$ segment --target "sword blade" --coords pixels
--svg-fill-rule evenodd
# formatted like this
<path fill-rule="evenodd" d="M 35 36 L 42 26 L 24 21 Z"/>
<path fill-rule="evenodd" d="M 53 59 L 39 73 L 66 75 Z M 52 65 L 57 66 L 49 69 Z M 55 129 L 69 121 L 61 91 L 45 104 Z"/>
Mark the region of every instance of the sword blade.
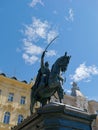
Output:
<path fill-rule="evenodd" d="M 46 52 L 47 49 L 53 41 L 57 38 L 58 38 L 58 34 L 56 37 L 54 37 L 46 47 L 45 50 Z"/>

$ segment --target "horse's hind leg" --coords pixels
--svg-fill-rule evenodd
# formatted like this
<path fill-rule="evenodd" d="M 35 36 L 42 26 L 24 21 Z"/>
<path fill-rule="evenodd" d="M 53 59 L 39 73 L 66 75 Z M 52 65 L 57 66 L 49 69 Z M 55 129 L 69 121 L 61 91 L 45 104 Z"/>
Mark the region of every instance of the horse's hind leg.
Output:
<path fill-rule="evenodd" d="M 32 115 L 33 114 L 33 110 L 35 102 L 36 102 L 35 99 L 33 99 L 31 100 L 30 109 L 30 114 Z"/>
<path fill-rule="evenodd" d="M 47 99 L 42 99 L 44 100 L 40 103 L 42 103 L 42 107 L 47 104 Z"/>
<path fill-rule="evenodd" d="M 30 99 L 31 97 L 30 108 L 30 114 L 33 114 L 33 111 L 34 105 L 36 101 L 34 97 L 34 94 L 32 89 L 31 91 L 31 95 Z"/>

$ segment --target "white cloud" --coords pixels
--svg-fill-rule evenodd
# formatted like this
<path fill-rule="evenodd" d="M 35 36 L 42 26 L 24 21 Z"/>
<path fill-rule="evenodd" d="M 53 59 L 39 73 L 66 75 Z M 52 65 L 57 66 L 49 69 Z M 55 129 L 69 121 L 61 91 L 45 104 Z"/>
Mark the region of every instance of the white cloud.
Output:
<path fill-rule="evenodd" d="M 69 21 L 73 22 L 74 20 L 74 12 L 72 8 L 71 7 L 68 11 L 68 16 L 65 16 L 65 20 L 68 21 Z"/>
<path fill-rule="evenodd" d="M 32 54 L 35 55 L 41 54 L 43 50 L 40 46 L 36 46 L 36 45 L 31 43 L 31 42 L 24 40 L 24 45 L 23 50 L 24 48 L 25 53 L 32 55 Z"/>
<path fill-rule="evenodd" d="M 72 22 L 74 19 L 74 14 L 73 9 L 69 9 L 69 18 Z"/>
<path fill-rule="evenodd" d="M 46 21 L 42 22 L 40 19 L 36 19 L 34 16 L 32 19 L 32 23 L 29 25 L 25 25 L 25 29 L 24 33 L 28 40 L 31 41 L 33 40 L 34 41 L 39 38 L 41 38 L 45 39 L 47 34 L 47 32 L 50 27 L 49 23 Z"/>
<path fill-rule="evenodd" d="M 52 41 L 50 40 L 52 40 L 58 35 L 56 31 L 54 30 L 50 30 L 48 34 L 47 35 L 47 41 L 48 43 Z"/>
<path fill-rule="evenodd" d="M 23 51 L 24 55 L 23 53 L 23 59 L 25 59 L 25 61 L 33 64 L 34 62 L 38 61 L 39 57 L 38 59 L 38 55 L 39 55 L 43 52 L 43 48 L 46 48 L 41 46 L 44 46 L 42 45 L 46 46 L 45 43 L 47 42 L 49 43 L 53 38 L 57 36 L 57 34 L 58 34 L 56 30 L 54 30 L 50 23 L 47 21 L 41 21 L 41 20 L 34 17 L 32 19 L 32 23 L 28 25 L 24 25 L 24 30 L 22 32 L 25 38 L 23 40 L 23 49 L 24 53 Z M 47 56 L 52 56 L 56 55 L 56 54 L 55 50 L 50 50 L 47 54 Z M 37 44 L 40 43 L 40 45 Z M 33 58 L 32 57 L 33 54 Z M 34 58 L 34 60 L 32 59 Z"/>
<path fill-rule="evenodd" d="M 58 34 L 57 30 L 52 29 L 52 26 L 48 23 L 50 22 L 46 21 L 42 22 L 41 20 L 34 17 L 32 19 L 32 23 L 29 25 L 24 25 L 25 29 L 23 32 L 29 42 L 30 41 L 37 42 L 35 41 L 40 39 L 40 38 L 45 40 L 49 43 L 54 37 L 58 35 Z"/>
<path fill-rule="evenodd" d="M 44 6 L 44 2 L 43 4 L 42 0 L 32 0 L 32 2 L 28 5 L 33 8 L 34 7 L 38 4 L 42 5 L 43 6 Z"/>
<path fill-rule="evenodd" d="M 38 57 L 34 55 L 31 56 L 25 53 L 24 52 L 22 56 L 26 63 L 28 63 L 32 64 L 36 62 L 37 60 L 38 62 Z"/>
<path fill-rule="evenodd" d="M 56 55 L 56 51 L 54 50 L 49 50 L 46 55 L 49 56 L 55 56 Z"/>
<path fill-rule="evenodd" d="M 94 65 L 90 66 L 86 66 L 84 62 L 83 64 L 79 64 L 81 65 L 75 70 L 75 74 L 70 76 L 72 80 L 76 81 L 77 82 L 81 81 L 82 80 L 87 81 L 85 82 L 89 82 L 91 77 L 91 76 L 96 75 L 98 75 L 98 68 Z"/>

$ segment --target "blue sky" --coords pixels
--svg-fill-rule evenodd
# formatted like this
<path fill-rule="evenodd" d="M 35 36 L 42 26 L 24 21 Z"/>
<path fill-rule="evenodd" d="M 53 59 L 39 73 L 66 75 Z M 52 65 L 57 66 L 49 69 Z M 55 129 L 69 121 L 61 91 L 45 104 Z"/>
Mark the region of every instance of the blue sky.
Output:
<path fill-rule="evenodd" d="M 72 56 L 67 70 L 64 76 L 66 77 L 66 83 L 64 84 L 64 88 L 66 92 L 71 89 L 71 82 L 76 81 L 82 93 L 90 99 L 98 100 L 98 55 L 97 57 L 98 49 L 98 0 L 13 0 L 1 0 L 0 3 L 0 62 L 0 73 L 5 73 L 9 77 L 15 76 L 19 81 L 25 80 L 30 83 L 30 79 L 35 77 L 40 66 L 40 59 L 42 52 L 47 45 L 55 36 L 60 35 L 48 49 L 47 56 L 46 54 L 45 60 L 48 60 L 50 64 L 50 69 L 51 66 L 59 56 L 62 56 L 67 50 L 68 55 Z"/>

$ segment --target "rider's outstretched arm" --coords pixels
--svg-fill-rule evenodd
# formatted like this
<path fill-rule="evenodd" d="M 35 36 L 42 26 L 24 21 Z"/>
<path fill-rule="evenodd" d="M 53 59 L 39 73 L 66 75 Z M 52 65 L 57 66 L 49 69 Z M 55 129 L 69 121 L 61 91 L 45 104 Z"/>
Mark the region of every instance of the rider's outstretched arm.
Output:
<path fill-rule="evenodd" d="M 45 52 L 47 51 L 43 51 L 41 58 L 41 68 L 44 67 L 44 60 Z"/>

